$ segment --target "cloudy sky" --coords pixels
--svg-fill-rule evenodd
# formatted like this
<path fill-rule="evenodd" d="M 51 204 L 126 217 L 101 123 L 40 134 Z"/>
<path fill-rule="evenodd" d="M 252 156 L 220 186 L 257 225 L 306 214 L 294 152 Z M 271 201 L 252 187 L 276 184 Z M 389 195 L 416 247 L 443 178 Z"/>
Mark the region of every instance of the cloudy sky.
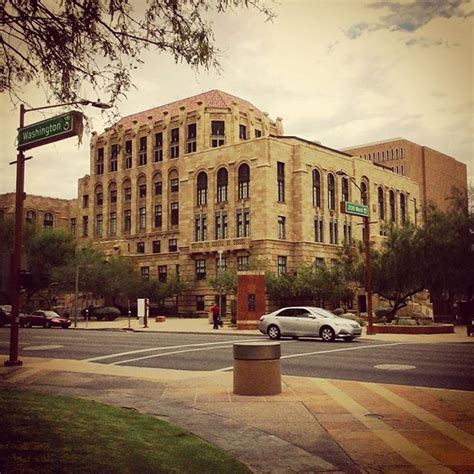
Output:
<path fill-rule="evenodd" d="M 223 72 L 195 72 L 163 55 L 149 53 L 143 56 L 145 64 L 134 73 L 135 88 L 118 106 L 123 116 L 216 88 L 248 100 L 261 110 L 269 112 L 271 118 L 282 117 L 285 133 L 319 141 L 330 147 L 341 148 L 400 136 L 443 152 L 468 165 L 468 180 L 474 184 L 474 116 L 473 47 L 474 3 L 470 0 L 367 1 L 363 0 L 280 0 L 272 6 L 277 16 L 273 22 L 265 22 L 262 15 L 246 10 L 211 16 L 218 45 L 222 51 L 220 59 Z M 75 138 L 31 150 L 28 154 L 35 158 L 27 162 L 25 191 L 30 194 L 69 198 L 77 197 L 77 178 L 89 173 L 89 135 L 85 134 L 79 148 Z M 15 191 L 15 168 L 7 164 L 15 159 L 15 139 L 19 112 L 1 94 L 0 193 Z M 45 105 L 45 97 L 34 87 L 25 90 L 31 106 Z M 90 108 L 88 112 L 94 130 L 101 132 L 105 124 L 100 112 Z M 49 114 L 27 113 L 26 124 L 57 114 L 57 109 Z"/>

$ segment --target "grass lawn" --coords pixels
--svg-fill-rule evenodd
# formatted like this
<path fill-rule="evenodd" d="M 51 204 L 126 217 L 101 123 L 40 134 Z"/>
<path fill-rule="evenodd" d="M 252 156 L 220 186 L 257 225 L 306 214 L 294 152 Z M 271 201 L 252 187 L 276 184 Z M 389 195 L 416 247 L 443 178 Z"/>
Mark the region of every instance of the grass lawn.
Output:
<path fill-rule="evenodd" d="M 0 473 L 26 473 L 30 472 L 53 473 L 173 473 L 249 473 L 248 468 L 224 452 L 190 433 L 160 420 L 125 409 L 117 408 L 92 401 L 16 390 L 5 389 L 0 391 Z"/>

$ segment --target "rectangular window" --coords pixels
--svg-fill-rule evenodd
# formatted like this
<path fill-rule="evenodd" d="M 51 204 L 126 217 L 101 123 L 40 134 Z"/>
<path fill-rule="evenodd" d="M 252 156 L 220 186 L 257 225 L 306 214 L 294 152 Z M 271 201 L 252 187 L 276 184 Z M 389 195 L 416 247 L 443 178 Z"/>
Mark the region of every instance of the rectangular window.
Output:
<path fill-rule="evenodd" d="M 282 162 L 277 162 L 277 198 L 278 202 L 285 202 L 285 164 Z"/>
<path fill-rule="evenodd" d="M 144 137 L 140 137 L 139 154 L 139 166 L 142 166 L 147 164 L 147 138 L 146 136 Z"/>
<path fill-rule="evenodd" d="M 132 167 L 132 142 L 131 140 L 127 140 L 125 143 L 125 161 L 124 166 L 127 170 L 128 169 Z"/>
<path fill-rule="evenodd" d="M 196 262 L 196 279 L 199 280 L 204 280 L 206 277 L 206 263 L 204 259 L 197 259 Z"/>
<path fill-rule="evenodd" d="M 102 147 L 97 149 L 96 171 L 97 176 L 98 175 L 102 175 L 104 172 L 104 148 Z"/>
<path fill-rule="evenodd" d="M 167 266 L 165 265 L 162 265 L 158 266 L 158 280 L 163 283 L 166 282 L 167 278 Z"/>
<path fill-rule="evenodd" d="M 113 204 L 117 202 L 117 190 L 110 190 L 110 203 Z"/>
<path fill-rule="evenodd" d="M 243 271 L 248 270 L 249 262 L 249 257 L 247 256 L 238 256 L 237 259 L 237 270 L 239 271 Z"/>
<path fill-rule="evenodd" d="M 161 252 L 161 242 L 158 240 L 156 240 L 152 242 L 152 252 L 156 254 Z"/>
<path fill-rule="evenodd" d="M 124 211 L 124 231 L 125 233 L 129 233 L 131 230 L 131 210 L 128 209 Z"/>
<path fill-rule="evenodd" d="M 103 232 L 103 215 L 101 214 L 97 214 L 96 217 L 96 236 L 101 237 Z"/>
<path fill-rule="evenodd" d="M 287 272 L 287 257 L 285 256 L 278 256 L 278 273 L 279 275 L 286 274 Z"/>
<path fill-rule="evenodd" d="M 195 241 L 206 241 L 207 239 L 207 219 L 205 215 L 198 215 L 196 216 L 195 217 Z"/>
<path fill-rule="evenodd" d="M 317 217 L 314 221 L 314 226 L 315 242 L 324 242 L 324 222 L 322 218 L 321 217 Z"/>
<path fill-rule="evenodd" d="M 250 236 L 250 209 L 246 209 L 242 210 L 237 210 L 237 237 L 246 237 Z"/>
<path fill-rule="evenodd" d="M 352 227 L 351 223 L 347 222 L 349 223 L 345 223 L 343 227 L 344 237 L 344 243 L 349 244 L 352 242 Z"/>
<path fill-rule="evenodd" d="M 139 185 L 139 198 L 145 198 L 146 196 L 146 184 L 143 184 Z"/>
<path fill-rule="evenodd" d="M 89 197 L 88 195 L 83 195 L 83 200 L 82 198 L 83 204 L 83 208 L 87 208 L 88 207 Z"/>
<path fill-rule="evenodd" d="M 179 180 L 178 178 L 174 178 L 170 180 L 170 192 L 174 193 L 175 192 L 179 192 Z"/>
<path fill-rule="evenodd" d="M 162 205 L 155 205 L 154 212 L 154 227 L 157 228 L 161 228 L 162 226 Z"/>
<path fill-rule="evenodd" d="M 117 212 L 111 212 L 109 216 L 109 235 L 113 236 L 116 235 L 117 229 Z"/>
<path fill-rule="evenodd" d="M 143 207 L 139 208 L 139 229 L 142 230 L 146 230 L 146 207 Z"/>
<path fill-rule="evenodd" d="M 262 136 L 262 131 L 258 129 L 255 129 L 255 138 L 258 138 Z"/>
<path fill-rule="evenodd" d="M 159 132 L 155 134 L 154 155 L 154 162 L 159 162 L 163 161 L 163 132 Z"/>
<path fill-rule="evenodd" d="M 111 150 L 109 166 L 109 172 L 113 172 L 117 171 L 118 167 L 118 144 L 114 144 L 112 145 L 111 146 Z"/>
<path fill-rule="evenodd" d="M 225 145 L 225 121 L 211 121 L 211 147 L 217 147 Z"/>
<path fill-rule="evenodd" d="M 283 240 L 286 239 L 286 228 L 285 230 L 286 224 L 286 218 L 283 216 L 278 216 L 278 238 Z"/>
<path fill-rule="evenodd" d="M 330 244 L 338 244 L 338 223 L 336 219 L 335 221 L 331 221 L 329 224 L 329 230 Z"/>
<path fill-rule="evenodd" d="M 169 239 L 169 252 L 177 252 L 178 250 L 178 246 L 177 239 L 176 239 L 172 238 L 174 239 Z"/>
<path fill-rule="evenodd" d="M 179 224 L 179 206 L 178 202 L 172 202 L 170 206 L 171 212 L 170 221 L 170 225 L 173 226 L 178 226 Z"/>
<path fill-rule="evenodd" d="M 100 192 L 96 194 L 96 200 L 97 206 L 102 206 L 103 204 L 103 193 Z"/>
<path fill-rule="evenodd" d="M 178 158 L 179 156 L 179 128 L 175 128 L 171 130 L 170 153 L 170 158 Z"/>
<path fill-rule="evenodd" d="M 132 188 L 130 187 L 126 187 L 128 188 L 124 188 L 124 201 L 128 202 L 131 201 L 132 197 Z"/>
<path fill-rule="evenodd" d="M 218 240 L 223 239 L 227 239 L 228 237 L 228 224 L 227 213 L 217 213 L 215 216 L 215 239 Z"/>
<path fill-rule="evenodd" d="M 324 258 L 316 257 L 314 262 L 316 267 L 321 267 L 325 266 Z"/>
<path fill-rule="evenodd" d="M 82 223 L 82 233 L 83 237 L 87 237 L 88 235 L 88 216 L 83 216 Z"/>
<path fill-rule="evenodd" d="M 240 140 L 247 140 L 247 128 L 245 125 L 241 124 L 239 126 L 239 136 Z"/>
<path fill-rule="evenodd" d="M 216 273 L 219 273 L 220 271 L 225 272 L 227 269 L 227 258 L 225 257 L 219 257 L 217 258 L 216 259 Z"/>
<path fill-rule="evenodd" d="M 76 234 L 76 218 L 71 218 L 70 221 L 70 231 L 73 236 L 77 235 Z"/>
<path fill-rule="evenodd" d="M 188 125 L 187 134 L 187 153 L 191 153 L 196 152 L 197 148 L 197 127 L 195 123 L 194 124 L 190 124 Z"/>
<path fill-rule="evenodd" d="M 148 281 L 149 279 L 149 268 L 147 265 L 146 267 L 142 267 L 140 268 L 141 276 L 143 281 Z"/>
<path fill-rule="evenodd" d="M 154 184 L 154 194 L 155 196 L 162 195 L 162 181 L 155 181 Z"/>
<path fill-rule="evenodd" d="M 204 311 L 205 309 L 205 305 L 204 296 L 200 295 L 197 295 L 196 298 L 196 311 Z"/>
<path fill-rule="evenodd" d="M 143 242 L 137 242 L 137 253 L 142 254 L 146 253 L 145 252 L 145 243 Z"/>

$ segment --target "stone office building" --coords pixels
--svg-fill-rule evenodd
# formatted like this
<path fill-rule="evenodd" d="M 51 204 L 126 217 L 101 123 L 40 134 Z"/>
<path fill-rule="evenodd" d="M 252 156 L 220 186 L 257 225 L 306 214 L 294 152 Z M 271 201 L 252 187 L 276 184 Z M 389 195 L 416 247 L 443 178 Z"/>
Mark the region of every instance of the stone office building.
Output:
<path fill-rule="evenodd" d="M 350 180 L 336 173 L 341 169 L 353 178 L 358 186 L 367 191 L 372 222 L 371 231 L 373 239 L 383 238 L 383 223 L 414 220 L 419 186 L 408 177 L 393 172 L 383 165 L 297 137 L 284 135 L 281 119 L 273 120 L 246 100 L 215 90 L 126 117 L 99 135 L 94 134 L 91 143 L 90 174 L 80 179 L 77 212 L 73 218 L 77 224 L 76 234 L 81 244 L 91 241 L 110 255 L 116 254 L 132 258 L 144 278 L 165 279 L 173 273 L 190 282 L 189 291 L 179 299 L 179 310 L 185 312 L 208 310 L 216 295 L 207 281 L 222 267 L 245 268 L 251 256 L 266 259 L 275 272 L 289 272 L 308 262 L 329 262 L 336 257 L 343 240 L 362 237 L 361 218 L 340 213 L 339 206 L 341 200 L 361 202 L 361 193 Z"/>

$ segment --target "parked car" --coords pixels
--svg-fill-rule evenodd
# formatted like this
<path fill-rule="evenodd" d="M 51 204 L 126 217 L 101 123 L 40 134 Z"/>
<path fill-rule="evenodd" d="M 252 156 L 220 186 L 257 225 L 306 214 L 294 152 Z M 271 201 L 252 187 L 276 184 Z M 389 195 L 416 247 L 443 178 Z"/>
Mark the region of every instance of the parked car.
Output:
<path fill-rule="evenodd" d="M 474 317 L 468 317 L 467 322 L 467 336 L 471 336 L 474 335 Z"/>
<path fill-rule="evenodd" d="M 23 327 L 41 326 L 45 328 L 56 327 L 61 327 L 66 329 L 70 327 L 72 321 L 67 318 L 64 318 L 54 311 L 50 310 L 38 310 L 26 315 L 20 315 L 20 326 Z"/>
<path fill-rule="evenodd" d="M 104 319 L 108 321 L 112 321 L 122 314 L 119 309 L 115 307 L 106 306 L 94 307 L 90 306 L 81 311 L 81 315 L 86 319 L 86 313 L 88 319 L 95 317 L 99 321 Z"/>
<path fill-rule="evenodd" d="M 285 307 L 268 314 L 262 316 L 259 321 L 259 329 L 263 334 L 267 334 L 271 339 L 280 339 L 280 337 L 289 336 L 294 338 L 303 337 L 320 337 L 323 341 L 328 342 L 334 341 L 335 338 L 341 338 L 347 341 L 351 341 L 355 338 L 361 336 L 362 329 L 359 323 L 355 321 L 337 316 L 325 309 L 316 307 L 303 306 L 301 307 Z"/>
<path fill-rule="evenodd" d="M 12 309 L 11 305 L 0 305 L 0 327 L 4 327 L 6 324 L 10 324 L 11 320 L 11 313 Z"/>

